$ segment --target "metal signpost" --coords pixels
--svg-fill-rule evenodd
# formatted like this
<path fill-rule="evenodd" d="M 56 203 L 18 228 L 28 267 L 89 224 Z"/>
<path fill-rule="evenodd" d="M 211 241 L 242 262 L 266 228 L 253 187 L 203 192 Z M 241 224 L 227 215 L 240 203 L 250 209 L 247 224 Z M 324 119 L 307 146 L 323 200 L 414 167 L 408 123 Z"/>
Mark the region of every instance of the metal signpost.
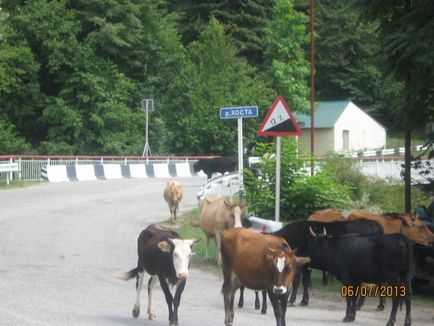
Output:
<path fill-rule="evenodd" d="M 146 120 L 145 139 L 145 143 L 144 150 L 142 156 L 148 156 L 152 155 L 148 140 L 148 114 L 149 112 L 153 112 L 155 110 L 154 107 L 153 99 L 142 99 L 141 104 L 141 105 L 144 110 L 146 114 Z"/>
<path fill-rule="evenodd" d="M 242 118 L 253 118 L 258 116 L 258 106 L 239 106 L 241 107 L 236 107 L 220 108 L 220 119 L 231 119 L 236 118 L 238 127 L 238 173 L 240 188 L 240 192 L 243 193 L 243 136 L 242 138 L 243 133 L 243 129 Z"/>
<path fill-rule="evenodd" d="M 281 96 L 278 97 L 268 112 L 258 131 L 258 135 L 267 136 L 276 136 L 276 185 L 275 208 L 275 221 L 280 221 L 280 187 L 281 189 L 280 181 L 281 159 L 281 136 L 292 135 L 299 136 L 302 132 L 298 125 L 289 108 Z"/>

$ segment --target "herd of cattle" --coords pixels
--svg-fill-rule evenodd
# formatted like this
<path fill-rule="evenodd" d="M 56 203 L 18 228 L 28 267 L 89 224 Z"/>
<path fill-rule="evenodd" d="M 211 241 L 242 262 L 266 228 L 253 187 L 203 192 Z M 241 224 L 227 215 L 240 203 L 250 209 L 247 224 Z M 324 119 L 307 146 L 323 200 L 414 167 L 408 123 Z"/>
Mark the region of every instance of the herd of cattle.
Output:
<path fill-rule="evenodd" d="M 259 233 L 243 227 L 244 204 L 217 197 L 206 197 L 200 205 L 200 227 L 206 237 L 206 250 L 205 259 L 208 259 L 209 239 L 215 239 L 217 250 L 217 261 L 223 272 L 222 292 L 223 296 L 226 326 L 233 325 L 235 292 L 241 288 L 239 307 L 243 304 L 243 287 L 263 292 L 262 313 L 266 313 L 266 294 L 272 305 L 277 326 L 286 326 L 285 317 L 287 306 L 294 304 L 300 280 L 303 287 L 302 305 L 308 305 L 311 268 L 328 272 L 341 282 L 343 288 L 353 290 L 346 292 L 346 311 L 343 322 L 355 321 L 356 308 L 360 306 L 364 295 L 361 289 L 368 284 L 388 287 L 384 295 L 380 296 L 380 308 L 386 295 L 392 297 L 392 306 L 387 326 L 394 325 L 399 304 L 405 303 L 405 325 L 411 325 L 411 278 L 414 271 L 413 244 L 431 246 L 434 242 L 434 233 L 415 216 L 395 213 L 377 215 L 362 210 L 342 213 L 332 209 L 317 211 L 307 219 L 289 223 L 279 230 L 270 234 Z M 132 313 L 137 318 L 140 312 L 140 295 L 146 271 L 150 276 L 148 283 L 148 319 L 156 319 L 152 301 L 153 288 L 159 280 L 168 305 L 170 326 L 178 325 L 178 310 L 182 292 L 185 288 L 192 252 L 196 239 L 183 239 L 175 230 L 154 223 L 141 232 L 138 239 L 138 266 L 118 277 L 124 280 L 136 278 L 136 299 Z M 169 181 L 164 192 L 164 198 L 168 204 L 172 222 L 177 223 L 176 214 L 179 202 L 182 198 L 182 185 L 176 181 Z M 169 284 L 177 287 L 173 296 L 169 288 Z"/>

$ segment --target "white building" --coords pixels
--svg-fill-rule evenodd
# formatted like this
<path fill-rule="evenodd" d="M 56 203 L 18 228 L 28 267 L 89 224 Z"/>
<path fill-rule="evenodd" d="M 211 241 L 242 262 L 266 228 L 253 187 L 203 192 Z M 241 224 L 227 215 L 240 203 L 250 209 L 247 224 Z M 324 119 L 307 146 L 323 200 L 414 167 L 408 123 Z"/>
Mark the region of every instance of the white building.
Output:
<path fill-rule="evenodd" d="M 324 101 L 319 103 L 316 107 L 314 118 L 314 151 L 316 156 L 321 156 L 331 151 L 340 153 L 369 150 L 375 150 L 385 148 L 386 142 L 386 130 L 383 126 L 350 101 Z M 311 141 L 310 132 L 311 120 L 310 115 L 303 115 L 295 113 L 294 116 L 298 123 L 303 133 L 299 138 L 301 148 L 310 152 Z"/>

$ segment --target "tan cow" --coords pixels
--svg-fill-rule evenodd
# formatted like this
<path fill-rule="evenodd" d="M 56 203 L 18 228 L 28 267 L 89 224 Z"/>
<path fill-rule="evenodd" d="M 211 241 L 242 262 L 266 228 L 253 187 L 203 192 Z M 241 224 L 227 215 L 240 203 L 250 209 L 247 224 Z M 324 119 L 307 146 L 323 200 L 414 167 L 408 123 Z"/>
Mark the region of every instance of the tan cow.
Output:
<path fill-rule="evenodd" d="M 382 226 L 385 234 L 401 233 L 410 240 L 418 244 L 426 246 L 434 242 L 434 235 L 425 224 L 420 221 L 417 217 L 410 217 L 405 214 L 393 214 L 393 216 L 385 215 L 377 215 L 365 210 L 356 210 L 344 214 L 344 218 L 348 220 L 363 219 L 361 218 L 378 221 Z"/>
<path fill-rule="evenodd" d="M 175 180 L 171 180 L 169 181 L 168 181 L 164 190 L 164 198 L 165 200 L 168 204 L 171 215 L 171 222 L 176 224 L 177 222 L 177 211 L 179 211 L 179 204 L 183 197 L 183 187 L 181 183 Z"/>
<path fill-rule="evenodd" d="M 325 209 L 323 210 L 318 210 L 308 217 L 308 221 L 331 222 L 338 221 L 343 219 L 342 213 L 334 209 Z"/>
<path fill-rule="evenodd" d="M 260 234 L 250 230 L 242 228 L 234 228 L 223 233 L 221 247 L 224 282 L 222 288 L 222 293 L 224 298 L 225 316 L 225 326 L 232 326 L 234 317 L 234 298 L 236 290 L 242 285 L 253 290 L 265 290 L 267 291 L 273 307 L 277 326 L 284 326 L 287 302 L 288 297 L 297 269 L 297 265 L 301 265 L 310 262 L 309 257 L 297 257 L 286 241 L 282 238 L 277 236 L 266 234 Z"/>
<path fill-rule="evenodd" d="M 200 216 L 200 226 L 206 237 L 206 245 L 205 260 L 209 259 L 208 255 L 209 239 L 215 238 L 217 253 L 217 261 L 220 266 L 221 264 L 221 233 L 226 230 L 233 228 L 236 225 L 241 227 L 241 217 L 243 213 L 244 204 L 239 203 L 235 204 L 230 203 L 227 199 L 213 196 L 207 197 L 202 201 L 200 208 L 201 211 Z"/>

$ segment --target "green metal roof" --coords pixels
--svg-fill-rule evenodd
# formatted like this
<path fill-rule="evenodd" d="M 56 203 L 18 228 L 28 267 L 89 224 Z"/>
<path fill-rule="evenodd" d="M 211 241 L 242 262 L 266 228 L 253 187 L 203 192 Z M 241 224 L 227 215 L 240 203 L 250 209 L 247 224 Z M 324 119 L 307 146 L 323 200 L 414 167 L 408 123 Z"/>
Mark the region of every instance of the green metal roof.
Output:
<path fill-rule="evenodd" d="M 332 128 L 347 106 L 349 105 L 350 101 L 346 100 L 340 101 L 324 101 L 316 103 L 315 107 L 314 124 L 315 128 Z M 310 128 L 311 124 L 311 119 L 310 115 L 306 115 L 297 113 L 294 113 L 294 116 L 297 121 L 300 128 Z"/>

